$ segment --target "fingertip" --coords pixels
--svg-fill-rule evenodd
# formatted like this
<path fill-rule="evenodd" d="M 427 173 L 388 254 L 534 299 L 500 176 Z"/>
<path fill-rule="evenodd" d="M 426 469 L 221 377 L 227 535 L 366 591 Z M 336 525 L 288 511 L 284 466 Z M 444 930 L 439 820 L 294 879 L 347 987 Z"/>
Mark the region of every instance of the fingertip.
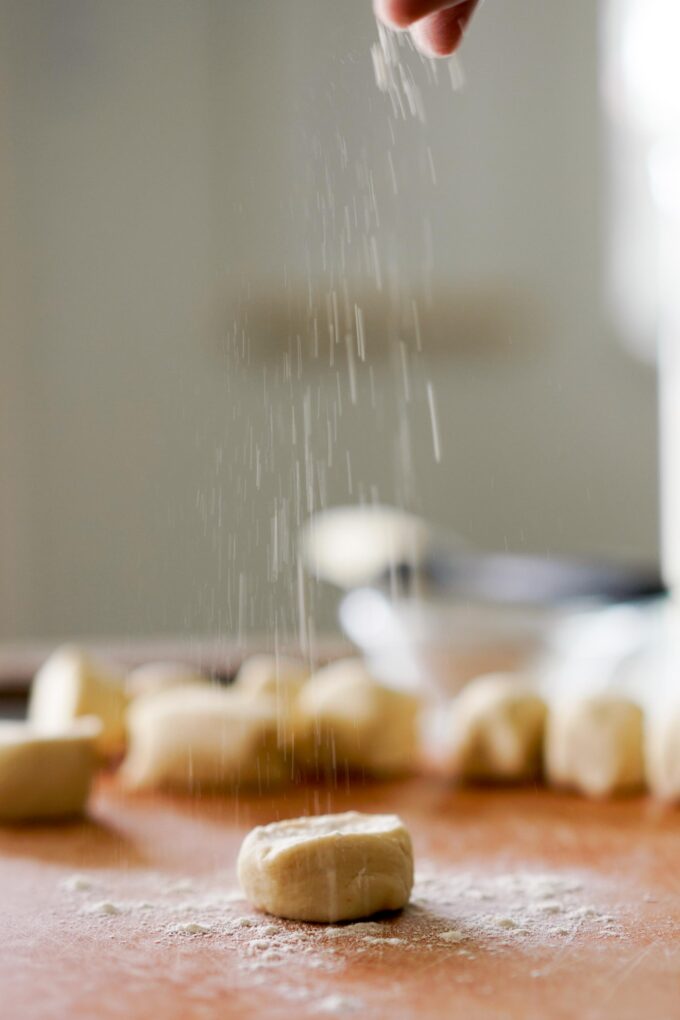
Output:
<path fill-rule="evenodd" d="M 426 18 L 412 26 L 410 31 L 415 45 L 419 52 L 429 58 L 444 58 L 450 56 L 456 49 L 462 36 L 462 32 L 454 33 L 449 32 L 445 35 L 429 24 L 431 18 Z"/>
<path fill-rule="evenodd" d="M 401 0 L 373 0 L 374 11 L 377 18 L 381 21 L 388 27 L 394 30 L 403 31 L 413 24 L 414 19 L 406 8 Z"/>
<path fill-rule="evenodd" d="M 455 52 L 461 41 L 468 22 L 477 5 L 478 0 L 464 0 L 464 2 L 456 4 L 422 19 L 412 26 L 410 31 L 415 44 L 419 51 L 429 57 L 446 57 Z"/>

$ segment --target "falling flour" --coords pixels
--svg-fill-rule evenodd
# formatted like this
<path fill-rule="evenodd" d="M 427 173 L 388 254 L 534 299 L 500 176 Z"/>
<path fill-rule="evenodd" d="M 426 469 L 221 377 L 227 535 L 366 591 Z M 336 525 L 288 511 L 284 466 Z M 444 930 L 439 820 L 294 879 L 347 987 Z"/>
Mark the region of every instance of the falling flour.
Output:
<path fill-rule="evenodd" d="M 457 92 L 464 86 L 465 78 L 459 58 L 455 55 L 444 61 L 433 61 L 416 53 L 411 37 L 408 33 L 395 32 L 378 23 L 378 40 L 371 46 L 371 56 L 376 86 L 389 98 L 394 118 L 405 119 L 410 116 L 424 122 L 426 117 L 422 91 L 408 62 L 403 59 L 405 54 L 412 53 L 416 56 L 424 75 L 433 82 L 437 80 L 437 70 L 441 63 L 447 68 L 452 89 Z"/>
<path fill-rule="evenodd" d="M 401 48 L 405 45 L 411 45 L 409 36 L 391 32 L 382 25 L 378 23 L 378 41 L 371 47 L 371 55 L 376 83 L 379 90 L 387 95 L 391 102 L 394 115 L 404 118 L 409 115 L 424 121 L 425 117 L 421 94 L 412 75 L 401 59 Z"/>

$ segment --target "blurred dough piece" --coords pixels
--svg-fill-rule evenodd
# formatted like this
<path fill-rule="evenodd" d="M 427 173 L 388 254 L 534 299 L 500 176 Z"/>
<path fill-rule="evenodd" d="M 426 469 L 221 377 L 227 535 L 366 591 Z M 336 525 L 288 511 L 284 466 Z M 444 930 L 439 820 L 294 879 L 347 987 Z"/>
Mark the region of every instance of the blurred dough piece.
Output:
<path fill-rule="evenodd" d="M 596 798 L 640 790 L 644 781 L 643 758 L 643 713 L 637 705 L 627 699 L 603 695 L 560 703 L 551 709 L 548 721 L 545 750 L 545 766 L 548 780 L 554 785 L 571 787 L 588 796 Z"/>
<path fill-rule="evenodd" d="M 310 671 L 304 662 L 292 658 L 263 654 L 252 656 L 245 660 L 239 670 L 235 680 L 236 687 L 242 692 L 258 697 L 262 695 L 286 699 L 296 698 L 305 682 L 309 679 Z"/>
<path fill-rule="evenodd" d="M 280 782 L 286 775 L 285 762 L 276 745 L 276 713 L 273 704 L 254 702 L 239 696 L 235 691 L 214 686 L 193 684 L 137 699 L 131 705 L 128 714 L 129 751 L 122 767 L 122 777 L 127 786 L 138 789 L 169 788 L 188 791 L 237 787 L 241 785 L 263 787 Z"/>
<path fill-rule="evenodd" d="M 452 703 L 446 747 L 447 770 L 454 776 L 470 780 L 518 782 L 535 778 L 540 774 L 542 767 L 543 740 L 547 710 L 544 702 L 529 686 L 508 675 L 490 674 L 470 682 Z"/>
<path fill-rule="evenodd" d="M 646 770 L 648 785 L 655 795 L 665 800 L 680 800 L 680 702 L 659 704 L 648 720 L 645 744 L 646 752 Z"/>
<path fill-rule="evenodd" d="M 203 683 L 209 683 L 208 679 L 198 670 L 185 664 L 172 662 L 152 662 L 136 668 L 129 673 L 125 685 L 128 698 L 134 698 L 156 693 L 173 688 Z"/>
<path fill-rule="evenodd" d="M 98 752 L 105 756 L 119 753 L 125 747 L 125 713 L 127 702 L 122 671 L 118 671 L 115 666 L 99 661 L 75 646 L 65 646 L 56 650 L 39 669 L 32 683 L 27 720 L 43 733 L 59 733 L 67 730 L 75 719 L 84 716 L 95 716 L 101 721 L 101 732 L 97 742 Z"/>
<path fill-rule="evenodd" d="M 402 909 L 408 902 L 413 883 L 413 856 L 410 836 L 402 821 L 395 815 L 372 815 L 349 812 L 342 814 L 300 818 L 257 827 L 248 834 L 241 847 L 237 866 L 240 885 L 248 900 L 256 907 L 276 916 L 301 921 L 330 923 L 367 917 L 379 911 Z"/>
<path fill-rule="evenodd" d="M 97 759 L 95 745 L 102 728 L 96 718 L 83 718 L 76 721 L 61 733 L 48 736 L 26 722 L 0 721 L 0 822 L 38 821 L 72 817 L 83 813 L 86 804 Z"/>
<path fill-rule="evenodd" d="M 297 709 L 299 694 L 311 674 L 304 662 L 290 658 L 263 654 L 253 656 L 244 661 L 235 679 L 235 690 L 243 696 L 256 701 L 267 700 L 275 706 L 277 721 L 277 732 L 279 745 L 293 749 L 304 733 L 304 725 L 299 718 Z"/>
<path fill-rule="evenodd" d="M 298 702 L 299 717 L 306 730 L 301 758 L 305 765 L 325 772 L 345 769 L 377 775 L 403 774 L 412 770 L 416 764 L 418 752 L 418 718 L 421 701 L 413 695 L 386 687 L 373 678 L 360 659 L 338 660 L 315 673 L 301 691 Z"/>
<path fill-rule="evenodd" d="M 431 540 L 430 528 L 420 519 L 394 507 L 382 505 L 336 507 L 321 511 L 306 521 L 301 532 L 301 551 L 306 567 L 311 574 L 342 588 L 352 588 L 370 584 L 397 564 L 420 564 Z"/>

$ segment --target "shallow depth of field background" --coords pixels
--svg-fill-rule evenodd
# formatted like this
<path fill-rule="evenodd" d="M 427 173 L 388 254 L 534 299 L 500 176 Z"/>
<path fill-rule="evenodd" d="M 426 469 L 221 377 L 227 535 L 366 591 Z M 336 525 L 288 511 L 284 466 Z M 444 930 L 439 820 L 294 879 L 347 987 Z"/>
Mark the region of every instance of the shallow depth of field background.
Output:
<path fill-rule="evenodd" d="M 415 291 L 427 285 L 447 336 L 412 358 L 412 392 L 403 395 L 401 369 L 379 328 L 366 338 L 371 372 L 360 375 L 356 403 L 348 401 L 345 370 L 305 361 L 289 380 L 281 365 L 291 326 L 276 310 L 311 285 L 325 291 L 316 198 L 330 159 L 338 209 L 351 201 L 350 175 L 334 170 L 340 134 L 352 159 L 384 175 L 389 106 L 375 88 L 369 50 L 376 33 L 368 0 L 0 0 L 0 473 L 0 634 L 1 638 L 296 631 L 299 588 L 294 555 L 295 516 L 308 509 L 309 458 L 325 465 L 311 480 L 313 505 L 377 498 L 404 503 L 483 548 L 608 554 L 632 560 L 657 556 L 656 414 L 654 372 L 626 352 L 608 312 L 607 285 L 612 184 L 599 76 L 600 4 L 487 0 L 462 53 L 467 85 L 455 93 L 446 76 L 427 95 L 427 136 L 438 181 L 434 187 L 413 152 L 424 139 L 420 125 L 395 125 L 400 194 L 386 198 L 378 241 L 384 254 L 395 244 L 401 283 Z M 319 629 L 333 625 L 332 600 L 307 592 Z M 345 395 L 328 463 L 328 414 L 340 386 Z M 435 396 L 442 460 L 435 459 L 427 384 Z M 253 333 L 239 350 L 234 322 Z"/>

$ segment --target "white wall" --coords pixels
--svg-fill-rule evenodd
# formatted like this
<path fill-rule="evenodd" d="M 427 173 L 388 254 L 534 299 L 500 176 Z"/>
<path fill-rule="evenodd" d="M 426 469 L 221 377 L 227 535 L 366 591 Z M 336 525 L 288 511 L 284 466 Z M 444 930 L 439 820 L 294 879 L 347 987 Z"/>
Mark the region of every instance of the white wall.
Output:
<path fill-rule="evenodd" d="M 467 88 L 455 95 L 445 81 L 427 90 L 428 124 L 400 123 L 392 145 L 386 104 L 373 82 L 368 48 L 375 35 L 368 0 L 115 0 L 0 0 L 3 94 L 0 117 L 7 146 L 0 186 L 3 229 L 0 260 L 13 268 L 3 295 L 1 387 L 13 404 L 11 435 L 0 447 L 3 497 L 3 636 L 221 631 L 272 626 L 295 631 L 298 607 L 292 536 L 309 505 L 349 499 L 348 460 L 353 497 L 398 499 L 488 547 L 598 552 L 637 558 L 656 553 L 655 400 L 653 377 L 612 344 L 601 311 L 603 268 L 601 141 L 597 94 L 597 10 L 588 0 L 552 5 L 539 0 L 488 0 L 464 48 Z M 423 222 L 431 222 L 434 301 L 454 306 L 450 353 L 410 354 L 412 395 L 406 403 L 399 364 L 376 326 L 368 338 L 371 366 L 360 366 L 357 404 L 350 404 L 346 368 L 304 363 L 300 378 L 285 378 L 283 351 L 291 341 L 276 329 L 241 349 L 233 328 L 262 319 L 261 302 L 285 304 L 310 285 L 321 296 L 330 288 L 319 239 L 333 219 L 315 206 L 328 168 L 338 213 L 366 188 L 357 181 L 357 163 L 374 171 L 382 217 L 375 239 L 387 273 L 418 295 L 428 277 Z M 434 461 L 426 390 L 434 386 L 442 436 L 443 462 Z M 358 233 L 349 248 L 352 296 L 372 287 L 356 281 L 364 243 Z M 390 145 L 401 176 L 398 196 L 389 190 L 386 155 Z M 439 178 L 435 188 L 421 168 L 428 143 Z M 330 269 L 339 275 L 338 233 L 330 231 Z M 328 465 L 327 419 L 338 420 Z M 342 169 L 338 132 L 346 143 L 350 163 Z M 272 526 L 280 557 L 274 564 Z"/>

